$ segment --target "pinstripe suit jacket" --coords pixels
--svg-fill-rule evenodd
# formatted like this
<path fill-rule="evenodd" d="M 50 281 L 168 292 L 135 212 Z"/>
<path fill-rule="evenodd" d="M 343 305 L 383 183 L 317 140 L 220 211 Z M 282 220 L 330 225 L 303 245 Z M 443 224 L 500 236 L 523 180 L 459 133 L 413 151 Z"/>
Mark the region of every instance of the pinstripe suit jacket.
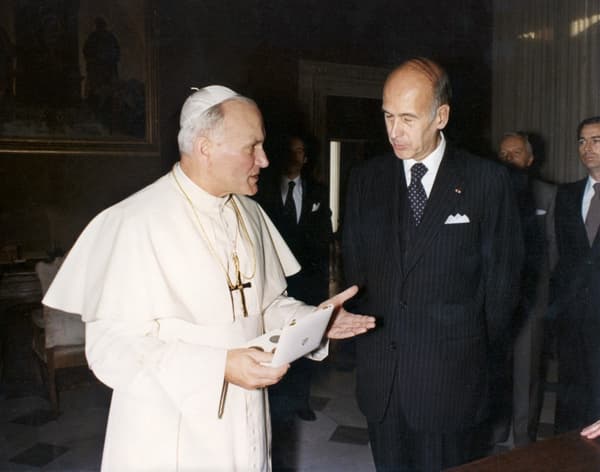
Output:
<path fill-rule="evenodd" d="M 412 429 L 424 431 L 449 432 L 464 430 L 482 421 L 487 414 L 491 367 L 509 345 L 507 337 L 510 318 L 516 302 L 523 251 L 518 212 L 507 171 L 496 163 L 477 158 L 447 146 L 420 225 L 412 231 L 409 223 L 406 182 L 401 160 L 390 154 L 369 160 L 354 170 L 349 181 L 344 226 L 343 254 L 346 278 L 349 283 L 358 283 L 363 290 L 352 308 L 378 317 L 378 328 L 357 338 L 357 395 L 360 408 L 369 421 L 378 421 L 391 409 L 399 409 Z M 465 215 L 470 222 L 462 224 L 446 224 L 448 217 L 455 214 Z"/>
<path fill-rule="evenodd" d="M 562 432 L 580 427 L 594 421 L 600 417 L 600 346 L 598 342 L 600 338 L 600 267 L 600 235 L 597 235 L 591 247 L 588 242 L 583 218 L 581 214 L 582 200 L 587 178 L 579 181 L 560 186 L 556 197 L 555 224 L 559 259 L 552 278 L 552 311 L 557 317 L 557 326 L 559 369 L 558 403 L 555 426 L 558 432 Z"/>

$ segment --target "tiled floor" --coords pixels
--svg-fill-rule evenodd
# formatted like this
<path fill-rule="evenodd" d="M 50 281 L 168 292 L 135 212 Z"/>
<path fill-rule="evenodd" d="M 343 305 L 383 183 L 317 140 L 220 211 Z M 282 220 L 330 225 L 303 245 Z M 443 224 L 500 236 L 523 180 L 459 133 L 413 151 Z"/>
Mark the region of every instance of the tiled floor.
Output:
<path fill-rule="evenodd" d="M 17 374 L 8 372 L 0 391 L 0 471 L 99 471 L 104 432 L 110 398 L 110 390 L 100 384 L 85 370 L 73 370 L 59 379 L 63 386 L 60 397 L 62 413 L 57 417 L 52 413 L 43 385 L 38 384 L 22 372 L 21 379 Z M 273 427 L 273 462 L 277 471 L 372 472 L 374 468 L 369 446 L 365 420 L 358 410 L 354 394 L 355 380 L 354 370 L 350 369 L 347 362 L 341 362 L 341 354 L 329 361 L 319 364 L 314 375 L 311 403 L 317 414 L 316 422 L 305 422 L 298 420 L 284 426 Z M 554 393 L 547 391 L 539 437 L 546 437 L 552 433 Z M 511 448 L 510 438 L 498 451 Z"/>
<path fill-rule="evenodd" d="M 22 395 L 14 392 L 5 393 L 0 401 L 0 429 L 3 440 L 0 452 L 0 471 L 94 471 L 99 470 L 102 445 L 111 392 L 97 382 L 88 382 L 61 392 L 61 414 L 56 417 L 42 391 L 36 392 L 30 389 Z"/>
<path fill-rule="evenodd" d="M 365 419 L 358 410 L 354 394 L 355 380 L 354 370 L 340 370 L 331 363 L 319 363 L 313 375 L 311 406 L 315 409 L 317 417 L 316 422 L 304 422 L 296 419 L 292 425 L 287 425 L 283 430 L 275 425 L 273 431 L 273 459 L 274 469 L 278 471 L 330 471 L 369 472 L 375 470 L 369 446 Z"/>
<path fill-rule="evenodd" d="M 61 392 L 61 415 L 55 417 L 41 387 L 37 390 L 29 386 L 20 394 L 14 386 L 0 398 L 0 471 L 99 471 L 104 432 L 111 392 L 99 383 L 87 381 Z M 354 397 L 354 375 L 352 371 L 340 371 L 322 363 L 315 373 L 312 404 L 316 411 L 317 419 L 314 423 L 296 420 L 284 430 L 274 430 L 274 461 L 279 471 L 332 471 L 365 472 L 374 471 L 364 419 L 358 411 Z"/>

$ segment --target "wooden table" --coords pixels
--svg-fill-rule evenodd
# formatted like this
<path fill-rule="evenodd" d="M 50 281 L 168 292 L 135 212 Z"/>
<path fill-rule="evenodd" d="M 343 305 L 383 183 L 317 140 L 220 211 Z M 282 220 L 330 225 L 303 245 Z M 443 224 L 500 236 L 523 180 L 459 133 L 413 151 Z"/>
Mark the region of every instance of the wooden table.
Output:
<path fill-rule="evenodd" d="M 40 302 L 42 297 L 41 285 L 35 271 L 31 270 L 22 270 L 20 271 L 15 271 L 0 273 L 0 312 L 5 312 L 10 309 L 21 307 L 25 309 Z"/>
<path fill-rule="evenodd" d="M 464 465 L 449 469 L 445 472 L 587 472 L 600 471 L 600 439 L 590 440 L 581 437 L 578 431 L 574 431 L 547 439 L 497 455 L 487 457 Z"/>

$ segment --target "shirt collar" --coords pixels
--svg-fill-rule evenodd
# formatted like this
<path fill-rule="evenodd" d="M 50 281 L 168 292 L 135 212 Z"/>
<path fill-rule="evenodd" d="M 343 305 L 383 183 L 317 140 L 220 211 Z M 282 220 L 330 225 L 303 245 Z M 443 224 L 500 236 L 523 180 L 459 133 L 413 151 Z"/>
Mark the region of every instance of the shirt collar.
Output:
<path fill-rule="evenodd" d="M 290 179 L 286 176 L 284 176 L 281 180 L 281 190 L 287 192 L 289 182 L 293 181 L 295 184 L 295 188 L 299 187 L 301 184 L 301 175 L 298 175 L 295 179 Z"/>
<path fill-rule="evenodd" d="M 594 185 L 595 184 L 600 182 L 598 181 L 597 181 L 590 175 L 588 175 L 585 191 L 591 190 Z"/>
<path fill-rule="evenodd" d="M 412 166 L 419 162 L 423 163 L 427 168 L 429 176 L 434 176 L 436 175 L 442 160 L 446 146 L 446 141 L 443 132 L 440 132 L 440 141 L 434 151 L 423 159 L 419 161 L 413 159 L 403 160 L 404 172 L 408 179 Z"/>

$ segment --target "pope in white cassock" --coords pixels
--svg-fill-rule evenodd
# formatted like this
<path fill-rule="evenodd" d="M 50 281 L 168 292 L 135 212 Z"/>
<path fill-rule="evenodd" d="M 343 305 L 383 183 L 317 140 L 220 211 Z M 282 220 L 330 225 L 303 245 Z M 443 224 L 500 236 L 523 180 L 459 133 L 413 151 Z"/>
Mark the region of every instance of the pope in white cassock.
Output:
<path fill-rule="evenodd" d="M 307 315 L 314 308 L 286 296 L 285 277 L 297 272 L 300 267 L 261 207 L 246 195 L 256 194 L 260 170 L 269 164 L 263 148 L 264 134 L 262 117 L 255 103 L 222 86 L 209 86 L 192 94 L 182 107 L 178 140 L 181 158 L 172 171 L 144 189 L 97 215 L 79 237 L 42 302 L 46 305 L 81 315 L 86 325 L 86 352 L 89 365 L 99 379 L 113 389 L 102 462 L 102 471 L 270 471 L 270 429 L 265 387 L 280 381 L 290 365 L 275 368 L 262 365 L 270 361 L 272 354 L 244 348 L 247 342 L 265 332 L 282 326 L 288 318 Z M 351 337 L 374 327 L 374 318 L 346 312 L 341 304 L 357 292 L 355 286 L 324 302 L 336 305 L 335 317 L 327 336 L 331 338 Z M 326 357 L 327 343 L 312 355 L 317 359 Z"/>

